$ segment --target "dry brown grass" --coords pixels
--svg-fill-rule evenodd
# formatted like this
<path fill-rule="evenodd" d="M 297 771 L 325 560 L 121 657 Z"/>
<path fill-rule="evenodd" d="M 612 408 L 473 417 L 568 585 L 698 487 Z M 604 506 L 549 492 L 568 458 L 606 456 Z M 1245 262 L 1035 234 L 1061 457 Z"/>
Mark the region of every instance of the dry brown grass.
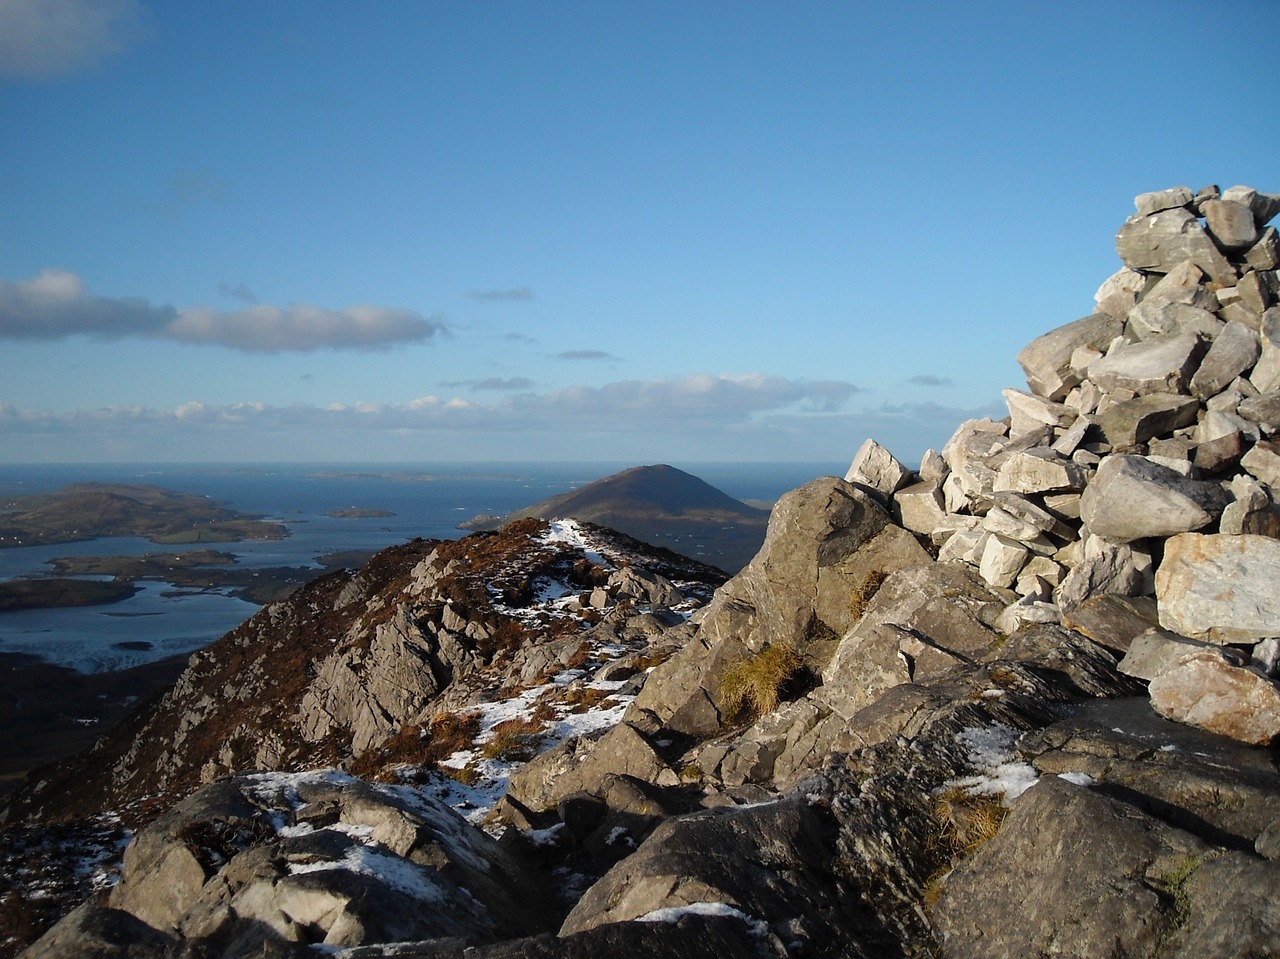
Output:
<path fill-rule="evenodd" d="M 952 788 L 938 795 L 934 803 L 934 814 L 940 825 L 937 840 L 953 859 L 970 855 L 978 848 L 995 836 L 1008 812 L 999 796 L 973 795 L 963 788 Z"/>
<path fill-rule="evenodd" d="M 757 715 L 764 715 L 777 707 L 783 685 L 797 673 L 802 665 L 801 657 L 791 644 L 778 643 L 734 663 L 726 672 L 720 685 L 726 716 L 736 716 L 748 704 Z"/>
<path fill-rule="evenodd" d="M 472 748 L 475 737 L 480 733 L 479 716 L 476 712 L 460 714 L 444 712 L 434 715 L 426 729 L 416 724 L 406 724 L 393 736 L 380 745 L 363 753 L 351 763 L 349 770 L 354 776 L 385 781 L 394 778 L 391 771 L 394 766 L 415 765 L 436 768 L 439 762 L 456 752 Z"/>
<path fill-rule="evenodd" d="M 870 571 L 852 591 L 849 606 L 851 616 L 855 622 L 862 617 L 873 598 L 890 574 L 884 568 L 878 568 Z"/>
<path fill-rule="evenodd" d="M 535 754 L 542 737 L 542 723 L 532 718 L 508 720 L 493 726 L 491 738 L 482 745 L 481 752 L 485 758 L 503 760 L 527 760 Z"/>

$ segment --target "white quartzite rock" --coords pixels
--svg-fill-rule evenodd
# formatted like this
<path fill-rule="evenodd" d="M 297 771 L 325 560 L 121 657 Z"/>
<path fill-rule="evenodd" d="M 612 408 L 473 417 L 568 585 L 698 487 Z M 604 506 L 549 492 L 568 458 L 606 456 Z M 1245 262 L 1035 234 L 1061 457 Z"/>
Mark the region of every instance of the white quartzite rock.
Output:
<path fill-rule="evenodd" d="M 1166 540 L 1164 558 L 1155 576 L 1161 626 L 1187 636 L 1220 644 L 1255 641 L 1280 634 L 1280 541 L 1265 536 L 1185 533 Z"/>
<path fill-rule="evenodd" d="M 938 482 L 929 481 L 914 484 L 898 491 L 894 498 L 897 517 L 902 526 L 911 531 L 925 535 L 931 535 L 946 515 L 942 493 Z"/>
<path fill-rule="evenodd" d="M 1086 486 L 1086 471 L 1073 462 L 1059 457 L 1050 450 L 1015 452 L 1002 464 L 993 484 L 993 492 L 1007 491 L 1026 494 L 1080 490 Z"/>
<path fill-rule="evenodd" d="M 859 448 L 844 478 L 848 482 L 869 486 L 887 497 L 912 481 L 912 473 L 888 450 L 874 440 L 869 438 Z"/>
<path fill-rule="evenodd" d="M 979 566 L 979 571 L 985 581 L 993 586 L 1008 587 L 1013 584 L 1029 555 L 1027 547 L 1018 541 L 998 534 L 992 534 L 987 538 Z"/>

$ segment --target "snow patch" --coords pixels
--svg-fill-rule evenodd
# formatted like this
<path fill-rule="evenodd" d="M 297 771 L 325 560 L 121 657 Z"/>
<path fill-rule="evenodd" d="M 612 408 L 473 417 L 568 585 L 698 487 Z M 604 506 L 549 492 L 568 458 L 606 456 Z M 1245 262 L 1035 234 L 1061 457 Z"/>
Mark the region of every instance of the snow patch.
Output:
<path fill-rule="evenodd" d="M 1089 787 L 1095 784 L 1096 780 L 1091 776 L 1082 772 L 1066 772 L 1058 774 L 1058 778 L 1082 787 Z"/>
<path fill-rule="evenodd" d="M 291 863 L 289 867 L 290 875 L 330 871 L 345 871 L 374 878 L 399 891 L 422 902 L 441 903 L 446 901 L 447 894 L 434 879 L 435 874 L 397 855 L 374 846 L 356 845 L 348 849 L 341 860 L 332 860 L 307 863 Z"/>
<path fill-rule="evenodd" d="M 724 916 L 738 919 L 745 923 L 753 936 L 762 939 L 768 935 L 768 923 L 757 919 L 735 907 L 723 902 L 696 902 L 688 905 L 658 909 L 638 918 L 638 922 L 675 924 L 683 917 L 687 915 L 714 916 Z"/>
<path fill-rule="evenodd" d="M 1038 781 L 1039 776 L 1035 769 L 1027 763 L 1016 760 L 1015 744 L 1020 734 L 1007 725 L 996 723 L 991 726 L 966 729 L 956 735 L 956 741 L 967 751 L 969 764 L 978 771 L 978 775 L 951 780 L 943 788 L 964 788 L 971 795 L 1002 795 L 1005 806 L 1009 804 Z"/>

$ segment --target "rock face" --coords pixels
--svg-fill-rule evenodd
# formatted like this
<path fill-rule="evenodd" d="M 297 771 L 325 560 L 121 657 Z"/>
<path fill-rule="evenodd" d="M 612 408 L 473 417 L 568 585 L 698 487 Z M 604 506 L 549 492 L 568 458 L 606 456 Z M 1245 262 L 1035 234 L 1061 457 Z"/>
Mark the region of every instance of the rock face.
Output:
<path fill-rule="evenodd" d="M 486 957 L 672 956 L 975 957 L 985 956 L 1218 957 L 1273 954 L 1280 937 L 1280 777 L 1273 756 L 1280 730 L 1280 445 L 1280 314 L 1274 217 L 1280 199 L 1253 189 L 1177 188 L 1141 195 L 1115 242 L 1124 267 L 1097 290 L 1097 312 L 1038 337 L 1019 354 L 1030 390 L 1005 390 L 1008 418 L 969 420 L 914 473 L 874 440 L 861 445 L 845 478 L 820 477 L 779 500 L 760 552 L 712 596 L 694 570 L 635 553 L 582 551 L 583 529 L 523 524 L 466 545 L 410 544 L 358 574 L 316 584 L 303 607 L 277 607 L 194 663 L 177 690 L 97 758 L 34 785 L 9 812 L 14 818 L 113 808 L 158 788 L 169 802 L 142 815 L 113 891 L 76 909 L 30 949 L 29 956 L 309 955 L 313 944 L 359 956 Z M 87 772 L 105 777 L 73 811 L 49 798 Z M 293 718 L 268 726 L 251 704 L 274 693 Z M 347 771 L 297 771 L 337 762 Z"/>

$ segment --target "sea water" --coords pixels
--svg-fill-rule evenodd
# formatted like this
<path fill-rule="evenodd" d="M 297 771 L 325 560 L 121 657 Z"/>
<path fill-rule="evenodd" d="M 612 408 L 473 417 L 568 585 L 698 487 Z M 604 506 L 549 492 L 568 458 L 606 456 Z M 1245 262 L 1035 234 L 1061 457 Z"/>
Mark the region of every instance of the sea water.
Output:
<path fill-rule="evenodd" d="M 78 482 L 144 483 L 209 497 L 231 508 L 286 524 L 290 534 L 283 540 L 200 545 L 234 554 L 240 566 L 322 567 L 317 558 L 329 553 L 376 550 L 418 538 L 451 539 L 466 535 L 456 525 L 481 513 L 501 515 L 584 485 L 634 464 L 625 463 L 418 464 L 0 465 L 0 498 L 51 492 Z M 133 598 L 107 605 L 0 613 L 0 653 L 28 653 L 86 672 L 119 669 L 197 650 L 240 624 L 259 607 L 221 591 L 175 590 L 170 584 L 144 581 Z M 674 464 L 739 499 L 767 502 L 817 476 L 843 470 L 835 463 L 708 463 Z M 49 561 L 59 557 L 134 555 L 150 552 L 180 552 L 186 547 L 157 545 L 139 537 L 115 537 L 59 545 L 0 549 L 0 580 L 50 572 Z M 347 508 L 388 511 L 393 516 L 348 518 L 326 515 Z"/>

